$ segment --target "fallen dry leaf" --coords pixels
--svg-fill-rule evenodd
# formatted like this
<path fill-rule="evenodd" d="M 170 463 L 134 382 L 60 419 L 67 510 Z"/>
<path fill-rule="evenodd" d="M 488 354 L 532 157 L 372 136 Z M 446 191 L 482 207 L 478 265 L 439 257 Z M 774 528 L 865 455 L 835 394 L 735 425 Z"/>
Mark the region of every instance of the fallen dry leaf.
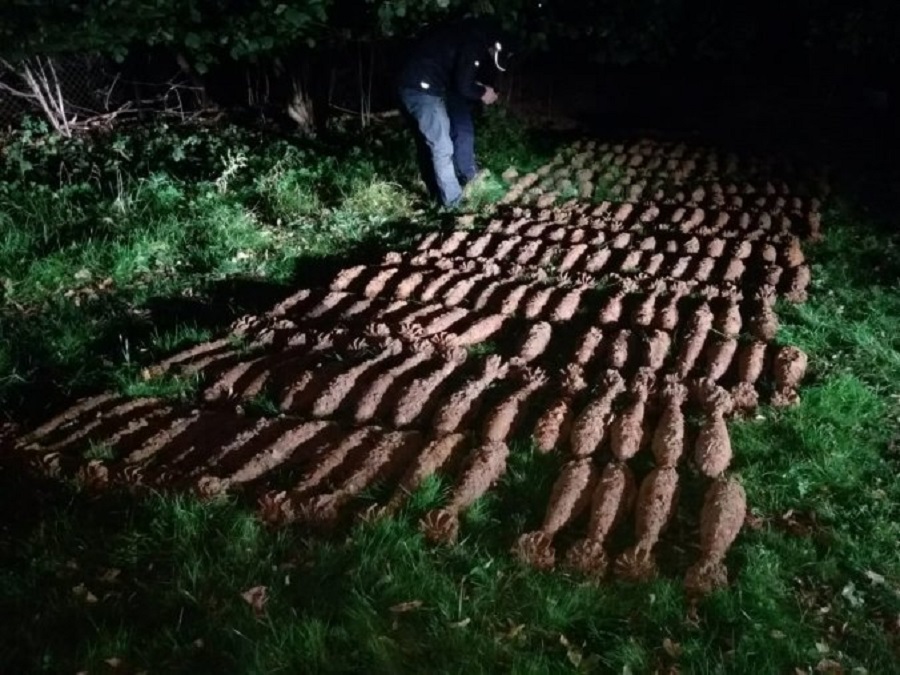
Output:
<path fill-rule="evenodd" d="M 520 624 L 516 625 L 513 625 L 507 633 L 505 637 L 508 639 L 514 639 L 520 635 L 524 630 L 526 626 L 525 624 Z"/>
<path fill-rule="evenodd" d="M 780 516 L 779 521 L 782 526 L 790 533 L 796 536 L 809 536 L 818 526 L 816 512 L 804 513 L 806 512 L 797 512 L 793 509 L 789 509 Z"/>
<path fill-rule="evenodd" d="M 865 603 L 862 597 L 857 591 L 853 582 L 849 582 L 841 591 L 841 595 L 854 607 L 859 607 Z"/>
<path fill-rule="evenodd" d="M 257 586 L 249 589 L 241 594 L 242 599 L 249 604 L 256 616 L 261 616 L 264 612 L 265 606 L 268 600 L 268 590 L 266 586 Z"/>
<path fill-rule="evenodd" d="M 109 568 L 99 577 L 99 581 L 104 583 L 111 584 L 117 582 L 119 577 L 121 574 L 121 570 L 116 568 Z"/>
<path fill-rule="evenodd" d="M 697 601 L 695 599 L 690 601 L 684 621 L 685 625 L 694 628 L 698 628 L 700 625 L 700 619 Z"/>
<path fill-rule="evenodd" d="M 845 672 L 840 663 L 831 659 L 822 659 L 816 666 L 816 672 L 827 673 L 833 675 L 839 675 Z"/>
<path fill-rule="evenodd" d="M 567 639 L 565 635 L 561 634 L 559 642 L 566 648 L 567 658 L 571 664 L 577 668 L 580 666 L 583 660 L 583 653 L 577 648 Z"/>
<path fill-rule="evenodd" d="M 683 650 L 680 644 L 673 641 L 669 638 L 665 638 L 663 641 L 663 648 L 670 657 L 674 659 L 678 659 L 682 654 Z"/>
<path fill-rule="evenodd" d="M 400 603 L 389 608 L 392 613 L 405 613 L 417 610 L 424 604 L 421 600 L 414 600 Z"/>
<path fill-rule="evenodd" d="M 865 575 L 870 581 L 874 585 L 882 585 L 886 582 L 885 577 L 871 570 L 866 570 Z"/>
<path fill-rule="evenodd" d="M 104 660 L 104 661 L 110 668 L 117 669 L 123 666 L 124 663 L 123 660 L 117 657 L 112 657 Z"/>
<path fill-rule="evenodd" d="M 891 439 L 888 444 L 888 454 L 891 456 L 895 456 L 900 455 L 900 433 Z"/>
<path fill-rule="evenodd" d="M 764 528 L 765 524 L 765 519 L 760 516 L 750 512 L 748 512 L 745 517 L 745 524 L 749 529 L 756 530 L 760 530 Z"/>
<path fill-rule="evenodd" d="M 460 621 L 449 624 L 453 628 L 463 628 L 467 626 L 472 622 L 471 618 L 467 617 Z"/>
<path fill-rule="evenodd" d="M 782 631 L 778 630 L 771 630 L 770 635 L 773 639 L 780 640 L 785 638 L 786 636 Z"/>
<path fill-rule="evenodd" d="M 95 604 L 98 602 L 98 598 L 93 593 L 88 590 L 86 586 L 83 583 L 73 587 L 72 592 L 75 597 L 82 600 L 87 604 Z"/>

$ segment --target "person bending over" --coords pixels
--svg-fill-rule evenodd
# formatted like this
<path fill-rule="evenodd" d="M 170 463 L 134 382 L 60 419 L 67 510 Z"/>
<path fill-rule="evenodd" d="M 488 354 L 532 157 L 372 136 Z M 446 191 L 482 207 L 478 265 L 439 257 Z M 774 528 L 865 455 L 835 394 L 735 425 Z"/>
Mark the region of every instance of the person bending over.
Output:
<path fill-rule="evenodd" d="M 462 187 L 476 176 L 477 168 L 475 159 L 473 109 L 479 103 L 491 106 L 498 98 L 494 88 L 480 81 L 490 80 L 497 71 L 503 71 L 502 62 L 507 56 L 502 37 L 494 22 L 482 19 L 469 19 L 439 27 L 422 38 L 411 51 L 400 73 L 398 84 L 401 106 L 416 135 L 420 171 L 430 194 L 444 206 L 455 207 L 462 199 Z"/>

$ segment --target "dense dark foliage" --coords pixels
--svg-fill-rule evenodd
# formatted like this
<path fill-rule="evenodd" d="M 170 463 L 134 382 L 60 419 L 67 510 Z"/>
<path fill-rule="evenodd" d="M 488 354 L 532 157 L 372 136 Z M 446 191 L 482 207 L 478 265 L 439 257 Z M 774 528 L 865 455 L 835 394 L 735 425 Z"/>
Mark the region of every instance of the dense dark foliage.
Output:
<path fill-rule="evenodd" d="M 846 58 L 874 67 L 887 67 L 898 62 L 897 32 L 900 27 L 900 6 L 889 0 L 788 0 L 733 4 L 701 0 L 375 0 L 255 0 L 90 0 L 80 3 L 40 0 L 9 0 L 0 14 L 0 52 L 7 57 L 75 51 L 96 51 L 122 58 L 131 48 L 162 45 L 186 54 L 200 71 L 221 58 L 252 59 L 274 54 L 301 43 L 318 44 L 412 34 L 432 22 L 468 13 L 496 15 L 534 46 L 545 47 L 555 43 L 587 50 L 598 61 L 624 64 L 637 61 L 753 59 L 784 56 L 784 50 L 796 45 L 798 56 L 817 59 Z"/>

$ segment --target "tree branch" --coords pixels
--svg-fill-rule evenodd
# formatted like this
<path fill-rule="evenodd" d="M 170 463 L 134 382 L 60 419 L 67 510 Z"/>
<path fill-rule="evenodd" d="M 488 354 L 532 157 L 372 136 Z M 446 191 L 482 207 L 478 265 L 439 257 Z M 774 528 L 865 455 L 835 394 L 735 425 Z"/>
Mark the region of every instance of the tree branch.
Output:
<path fill-rule="evenodd" d="M 30 100 L 34 100 L 37 98 L 32 94 L 27 93 L 18 90 L 0 81 L 0 91 L 5 91 L 10 94 L 17 97 L 26 99 Z"/>
<path fill-rule="evenodd" d="M 5 91 L 14 96 L 21 98 L 27 99 L 32 101 L 36 98 L 34 94 L 19 90 L 0 81 L 0 90 Z M 5 59 L 0 59 L 0 66 L 12 73 L 21 79 L 23 79 L 21 73 L 18 72 L 16 68 Z"/>

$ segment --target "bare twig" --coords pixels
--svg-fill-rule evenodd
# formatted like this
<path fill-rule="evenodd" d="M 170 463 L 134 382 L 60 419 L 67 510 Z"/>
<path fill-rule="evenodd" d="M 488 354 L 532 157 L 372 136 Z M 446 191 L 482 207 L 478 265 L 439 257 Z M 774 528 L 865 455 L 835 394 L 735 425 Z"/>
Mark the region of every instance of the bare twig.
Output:
<path fill-rule="evenodd" d="M 61 124 L 58 111 L 54 110 L 54 105 L 50 97 L 49 84 L 45 90 L 41 85 L 41 81 L 37 78 L 44 76 L 35 75 L 31 66 L 26 59 L 22 64 L 22 69 L 21 74 L 34 94 L 46 117 L 53 126 L 55 130 L 65 136 L 71 135 L 64 118 Z M 39 60 L 38 67 L 41 67 Z"/>
<path fill-rule="evenodd" d="M 172 86 L 166 93 L 164 100 L 168 101 L 168 96 L 171 91 L 175 96 L 178 102 L 178 108 L 175 110 L 183 122 L 184 118 L 184 107 L 180 92 L 178 86 Z"/>
<path fill-rule="evenodd" d="M 107 90 L 104 105 L 104 109 L 108 111 L 109 109 L 111 96 L 120 78 L 121 73 L 117 72 L 115 76 L 113 81 Z"/>
<path fill-rule="evenodd" d="M 368 109 L 366 98 L 363 59 L 361 42 L 357 42 L 357 64 L 358 86 L 360 106 L 360 121 L 363 128 L 367 127 L 369 122 Z"/>
<path fill-rule="evenodd" d="M 35 100 L 36 97 L 32 94 L 31 94 L 17 90 L 10 86 L 0 81 L 0 91 L 5 91 L 12 95 L 25 99 L 30 100 Z"/>
<path fill-rule="evenodd" d="M 45 60 L 52 77 L 52 83 L 50 78 L 47 78 L 42 64 L 41 66 L 44 77 L 44 85 L 50 90 L 51 83 L 55 90 L 57 104 L 57 112 L 61 119 L 66 130 L 67 135 L 71 135 L 70 124 L 66 110 L 66 106 L 64 101 L 60 84 L 52 59 L 48 57 Z M 75 122 L 76 116 L 73 115 L 71 122 Z M 38 59 L 39 64 L 41 59 Z"/>
<path fill-rule="evenodd" d="M 17 97 L 34 101 L 36 97 L 33 92 L 31 93 L 17 89 L 7 84 L 0 81 L 0 91 L 5 91 L 10 94 Z M 4 59 L 3 58 L 0 62 L 3 68 L 11 72 L 22 79 L 21 75 L 14 66 Z"/>
<path fill-rule="evenodd" d="M 366 106 L 366 111 L 367 115 L 371 120 L 372 96 L 375 66 L 375 44 L 370 42 L 370 54 L 368 78 L 368 86 Z"/>
<path fill-rule="evenodd" d="M 369 113 L 369 117 L 372 119 L 386 119 L 398 117 L 400 114 L 399 110 L 390 110 L 378 113 Z M 354 110 L 333 104 L 329 107 L 335 111 L 351 116 L 362 118 L 363 112 L 359 110 Z"/>
<path fill-rule="evenodd" d="M 5 91 L 12 95 L 29 100 L 35 100 L 36 98 L 33 92 L 31 93 L 17 89 L 0 81 L 0 90 Z M 14 66 L 4 59 L 0 59 L 0 64 L 3 68 L 12 73 L 21 79 L 23 79 L 21 74 Z"/>

